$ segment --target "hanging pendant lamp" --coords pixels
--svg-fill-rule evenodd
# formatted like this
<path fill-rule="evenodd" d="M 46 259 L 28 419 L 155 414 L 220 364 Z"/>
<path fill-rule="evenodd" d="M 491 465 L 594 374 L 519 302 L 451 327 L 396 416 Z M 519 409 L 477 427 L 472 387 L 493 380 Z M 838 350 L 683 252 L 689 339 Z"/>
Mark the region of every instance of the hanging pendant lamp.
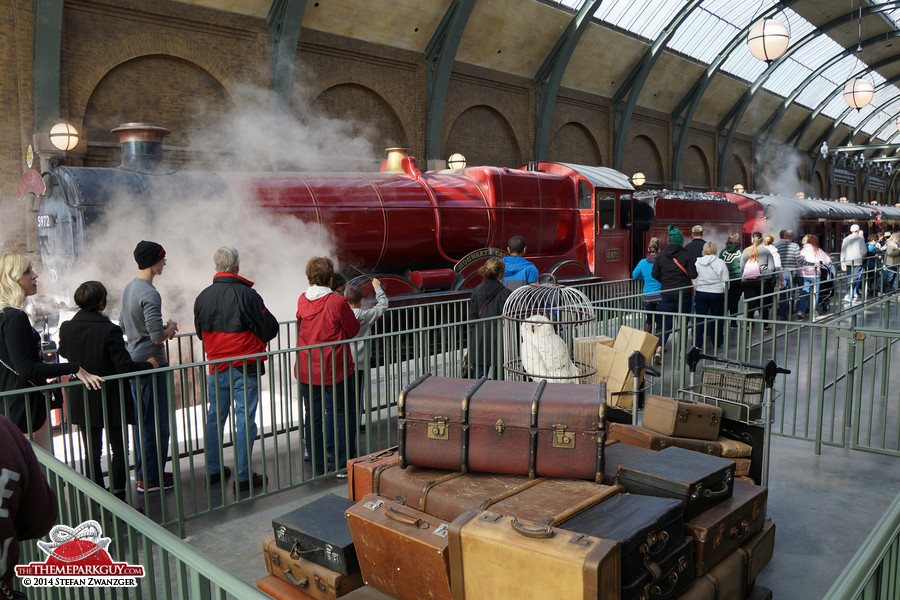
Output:
<path fill-rule="evenodd" d="M 852 108 L 859 110 L 870 103 L 874 95 L 874 85 L 866 78 L 859 77 L 850 80 L 845 85 L 843 92 L 843 96 L 846 103 Z"/>
<path fill-rule="evenodd" d="M 771 18 L 766 18 L 755 23 L 751 28 L 748 34 L 747 41 L 751 54 L 758 59 L 769 63 L 783 55 L 787 48 L 790 40 L 790 33 L 787 27 L 779 21 Z"/>

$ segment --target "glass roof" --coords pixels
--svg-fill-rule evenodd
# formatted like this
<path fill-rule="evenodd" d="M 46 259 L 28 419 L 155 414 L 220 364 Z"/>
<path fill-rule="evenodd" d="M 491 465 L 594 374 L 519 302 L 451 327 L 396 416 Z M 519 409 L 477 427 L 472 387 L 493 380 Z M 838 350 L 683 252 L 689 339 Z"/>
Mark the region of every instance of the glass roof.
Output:
<path fill-rule="evenodd" d="M 864 66 L 854 54 L 840 57 L 846 50 L 826 35 L 815 35 L 815 27 L 791 9 L 783 9 L 775 17 L 789 23 L 793 53 L 776 67 L 762 84 L 763 89 L 784 98 L 791 96 L 800 84 L 810 79 L 794 101 L 809 109 L 815 109 L 837 89 L 841 89 L 851 75 L 859 73 Z M 760 12 L 770 9 L 775 2 L 736 1 L 732 0 L 704 0 L 684 20 L 669 40 L 668 48 L 708 65 L 715 60 Z M 604 0 L 593 17 L 649 41 L 654 41 L 675 16 L 688 4 L 688 0 Z M 866 74 L 878 90 L 870 106 L 848 113 L 843 122 L 850 127 L 855 127 L 875 110 L 877 114 L 863 125 L 862 131 L 870 135 L 881 134 L 891 117 L 882 107 L 900 94 L 900 90 L 893 84 L 882 87 L 884 80 L 878 73 L 871 72 Z M 723 71 L 753 84 L 766 70 L 767 65 L 750 54 L 747 44 L 741 42 L 720 66 Z M 840 93 L 829 101 L 821 114 L 836 120 L 846 111 L 847 106 Z M 577 11 L 587 0 L 545 0 Z M 900 8 L 885 10 L 884 17 L 895 22 L 900 18 Z M 828 63 L 832 64 L 814 77 L 815 72 Z M 870 4 L 881 4 L 888 0 L 870 0 Z M 798 46 L 800 39 L 807 42 Z"/>

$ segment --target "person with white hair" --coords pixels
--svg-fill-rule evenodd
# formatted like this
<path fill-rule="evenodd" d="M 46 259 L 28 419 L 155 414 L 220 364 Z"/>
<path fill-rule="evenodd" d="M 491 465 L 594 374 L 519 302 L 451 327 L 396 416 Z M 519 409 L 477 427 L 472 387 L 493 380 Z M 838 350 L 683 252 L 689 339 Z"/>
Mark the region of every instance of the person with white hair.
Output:
<path fill-rule="evenodd" d="M 859 291 L 863 280 L 864 270 L 863 261 L 868 253 L 864 235 L 859 225 L 854 223 L 850 228 L 850 234 L 843 239 L 840 254 L 841 270 L 846 273 L 849 266 L 851 277 L 851 286 L 844 298 L 844 302 L 851 302 L 859 299 Z"/>

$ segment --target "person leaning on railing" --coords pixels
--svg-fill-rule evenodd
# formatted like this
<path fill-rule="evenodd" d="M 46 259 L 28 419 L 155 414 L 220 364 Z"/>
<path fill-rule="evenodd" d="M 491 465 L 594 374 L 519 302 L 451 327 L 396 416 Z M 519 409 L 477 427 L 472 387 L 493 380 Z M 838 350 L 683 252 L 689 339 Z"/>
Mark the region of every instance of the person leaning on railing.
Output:
<path fill-rule="evenodd" d="M 896 291 L 900 282 L 898 279 L 898 270 L 900 270 L 900 232 L 894 232 L 888 239 L 885 245 L 884 254 L 884 263 L 885 271 L 884 275 L 885 287 L 885 292 Z"/>
<path fill-rule="evenodd" d="M 104 386 L 105 390 L 69 390 L 67 402 L 67 414 L 72 423 L 78 425 L 87 455 L 87 477 L 104 488 L 104 480 L 101 465 L 101 446 L 104 429 L 112 456 L 109 461 L 110 491 L 121 500 L 125 501 L 127 480 L 126 424 L 134 424 L 134 401 L 129 382 L 116 381 Z M 134 362 L 127 351 L 122 329 L 111 321 L 104 311 L 107 305 L 107 290 L 100 281 L 88 281 L 80 285 L 74 293 L 74 302 L 80 309 L 72 319 L 61 324 L 59 332 L 59 355 L 72 362 L 78 363 L 103 376 L 147 370 L 159 367 L 156 359 L 151 357 L 148 361 Z"/>
<path fill-rule="evenodd" d="M 19 254 L 2 254 L 0 258 L 0 391 L 9 391 L 46 385 L 48 379 L 74 374 L 90 389 L 99 389 L 102 378 L 87 371 L 77 363 L 44 363 L 39 335 L 31 325 L 28 315 L 22 310 L 26 297 L 36 294 L 38 277 L 26 256 Z M 44 393 L 25 394 L 6 396 L 0 400 L 0 413 L 9 417 L 23 433 L 33 432 L 35 442 L 52 452 L 51 440 Z"/>

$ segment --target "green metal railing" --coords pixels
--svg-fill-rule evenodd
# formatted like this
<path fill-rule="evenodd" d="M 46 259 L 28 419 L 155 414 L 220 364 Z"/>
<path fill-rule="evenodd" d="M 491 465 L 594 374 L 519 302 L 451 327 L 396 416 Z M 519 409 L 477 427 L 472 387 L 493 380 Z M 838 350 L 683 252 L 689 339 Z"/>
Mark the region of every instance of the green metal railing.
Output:
<path fill-rule="evenodd" d="M 272 600 L 268 596 L 215 563 L 170 532 L 82 476 L 41 448 L 35 447 L 36 454 L 51 488 L 56 494 L 60 510 L 58 523 L 74 528 L 88 520 L 94 520 L 101 524 L 103 536 L 112 539 L 107 550 L 114 561 L 143 566 L 145 573 L 134 588 L 112 587 L 93 587 L 86 589 L 75 587 L 27 587 L 27 597 L 40 599 L 81 598 L 193 599 L 230 598 L 245 600 Z M 48 556 L 40 551 L 34 541 L 22 541 L 20 563 L 43 562 Z M 22 590 L 21 580 L 15 583 Z"/>
<path fill-rule="evenodd" d="M 888 600 L 900 597 L 900 494 L 894 500 L 825 596 L 823 600 Z"/>

